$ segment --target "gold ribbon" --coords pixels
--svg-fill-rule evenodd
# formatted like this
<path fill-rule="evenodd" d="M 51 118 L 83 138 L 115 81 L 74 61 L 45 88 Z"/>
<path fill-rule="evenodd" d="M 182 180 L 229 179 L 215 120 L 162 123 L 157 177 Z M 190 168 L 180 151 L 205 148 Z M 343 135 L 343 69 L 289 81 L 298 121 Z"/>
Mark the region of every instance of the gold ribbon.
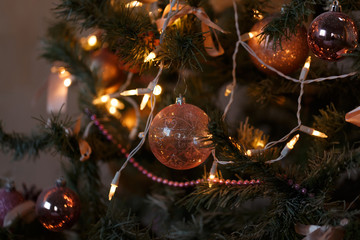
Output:
<path fill-rule="evenodd" d="M 175 11 L 179 8 L 180 9 L 170 19 L 168 25 L 172 24 L 176 20 L 186 15 L 191 14 L 195 15 L 201 22 L 201 27 L 203 34 L 205 38 L 204 42 L 204 46 L 206 51 L 210 56 L 214 57 L 222 55 L 225 52 L 220 43 L 217 35 L 214 29 L 215 29 L 223 33 L 227 33 L 223 29 L 210 20 L 210 19 L 206 13 L 203 8 L 196 8 L 186 5 L 179 4 L 178 7 L 173 7 L 173 11 Z M 165 16 L 170 12 L 170 3 L 165 8 L 162 17 L 156 21 L 157 26 L 159 30 L 161 30 L 166 20 Z M 211 35 L 211 31 L 213 33 L 218 47 L 216 48 L 215 44 Z"/>

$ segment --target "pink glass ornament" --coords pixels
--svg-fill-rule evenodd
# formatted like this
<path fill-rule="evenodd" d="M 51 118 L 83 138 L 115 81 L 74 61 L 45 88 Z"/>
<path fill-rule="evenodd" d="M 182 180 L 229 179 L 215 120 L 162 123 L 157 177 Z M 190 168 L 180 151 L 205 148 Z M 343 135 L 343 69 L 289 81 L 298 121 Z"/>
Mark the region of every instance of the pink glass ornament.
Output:
<path fill-rule="evenodd" d="M 75 192 L 65 186 L 65 182 L 61 179 L 57 179 L 57 186 L 43 191 L 39 196 L 36 203 L 36 211 L 39 220 L 46 229 L 57 232 L 71 228 L 76 222 L 80 214 L 80 202 L 79 198 Z"/>
<path fill-rule="evenodd" d="M 316 56 L 322 59 L 330 61 L 336 61 L 342 58 L 344 53 L 350 53 L 353 48 L 356 48 L 358 40 L 358 33 L 355 22 L 347 15 L 340 12 L 340 6 L 336 5 L 332 5 L 332 11 L 323 13 L 314 19 L 309 28 L 307 40 L 310 48 Z"/>
<path fill-rule="evenodd" d="M 25 201 L 24 200 L 23 196 L 19 192 L 15 190 L 13 183 L 9 183 L 2 189 L 0 189 L 0 227 L 4 226 L 3 225 L 3 221 L 7 213 L 15 207 L 21 203 Z"/>
<path fill-rule="evenodd" d="M 163 164 L 168 167 L 179 170 L 184 170 L 193 168 L 199 165 L 205 161 L 211 152 L 211 148 L 206 148 L 203 139 L 207 137 L 208 133 L 207 131 L 208 117 L 204 111 L 193 105 L 185 103 L 183 98 L 177 98 L 177 103 L 169 106 L 160 111 L 155 117 L 149 129 L 149 142 L 151 150 L 157 159 Z"/>

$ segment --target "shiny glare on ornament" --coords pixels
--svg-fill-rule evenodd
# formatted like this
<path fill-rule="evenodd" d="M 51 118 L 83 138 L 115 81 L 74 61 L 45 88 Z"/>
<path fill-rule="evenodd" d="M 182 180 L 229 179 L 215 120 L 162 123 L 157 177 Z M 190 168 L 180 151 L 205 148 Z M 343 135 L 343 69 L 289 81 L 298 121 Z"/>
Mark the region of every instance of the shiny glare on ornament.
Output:
<path fill-rule="evenodd" d="M 79 217 L 80 213 L 80 202 L 79 198 L 75 192 L 65 186 L 65 181 L 57 180 L 57 186 L 52 188 L 42 191 L 37 200 L 36 205 L 36 211 L 39 220 L 46 229 L 57 232 L 71 228 L 75 224 Z"/>
<path fill-rule="evenodd" d="M 345 14 L 340 12 L 330 11 L 322 14 L 315 18 L 311 24 L 308 31 L 308 44 L 313 53 L 318 57 L 325 60 L 331 61 L 335 61 L 341 59 L 343 54 L 349 53 L 351 49 L 356 48 L 358 40 L 358 34 L 356 26 L 353 20 L 349 16 Z"/>
<path fill-rule="evenodd" d="M 308 50 L 306 30 L 303 26 L 297 28 L 296 34 L 289 39 L 286 39 L 284 36 L 281 40 L 281 49 L 279 45 L 274 50 L 274 44 L 273 40 L 269 42 L 267 38 L 260 42 L 260 34 L 266 26 L 272 19 L 272 17 L 268 17 L 263 19 L 257 23 L 253 26 L 250 32 L 256 36 L 248 40 L 248 45 L 252 48 L 258 57 L 268 65 L 272 66 L 279 71 L 285 74 L 289 74 L 296 70 L 303 65 L 308 55 Z M 264 72 L 269 74 L 274 73 L 268 69 L 262 64 L 254 57 L 250 55 L 252 61 L 258 69 Z"/>
<path fill-rule="evenodd" d="M 179 170 L 184 170 L 193 168 L 199 165 L 205 161 L 211 152 L 210 148 L 206 148 L 203 139 L 208 136 L 207 127 L 209 119 L 205 112 L 196 106 L 190 104 L 186 104 L 182 98 L 178 98 L 177 103 L 169 106 L 161 110 L 155 117 L 149 129 L 149 141 L 150 147 L 153 153 L 158 160 L 167 167 Z"/>

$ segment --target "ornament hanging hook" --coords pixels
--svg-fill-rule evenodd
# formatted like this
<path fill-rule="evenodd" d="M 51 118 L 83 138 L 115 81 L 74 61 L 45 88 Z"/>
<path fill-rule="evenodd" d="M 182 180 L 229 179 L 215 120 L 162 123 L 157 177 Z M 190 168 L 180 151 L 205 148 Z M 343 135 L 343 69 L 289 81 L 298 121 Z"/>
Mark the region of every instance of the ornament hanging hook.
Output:
<path fill-rule="evenodd" d="M 341 5 L 340 5 L 338 0 L 334 0 L 331 6 L 330 7 L 330 11 L 335 12 L 341 12 L 342 8 L 341 10 Z"/>

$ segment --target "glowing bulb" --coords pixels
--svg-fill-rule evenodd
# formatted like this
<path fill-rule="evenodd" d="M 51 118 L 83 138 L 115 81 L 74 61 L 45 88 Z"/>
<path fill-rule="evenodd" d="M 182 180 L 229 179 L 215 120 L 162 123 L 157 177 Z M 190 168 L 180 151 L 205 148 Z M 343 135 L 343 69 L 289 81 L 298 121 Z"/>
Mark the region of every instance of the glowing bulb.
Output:
<path fill-rule="evenodd" d="M 136 1 L 132 1 L 128 3 L 124 6 L 127 8 L 129 8 L 140 7 L 144 5 L 140 2 Z"/>
<path fill-rule="evenodd" d="M 260 140 L 256 143 L 256 147 L 263 148 L 265 145 L 264 141 Z"/>
<path fill-rule="evenodd" d="M 252 152 L 249 148 L 249 150 L 247 150 L 245 155 L 250 156 L 252 156 Z"/>
<path fill-rule="evenodd" d="M 241 36 L 241 40 L 243 41 L 247 41 L 252 38 L 256 35 L 256 32 L 250 32 L 246 33 L 242 35 Z"/>
<path fill-rule="evenodd" d="M 118 99 L 114 98 L 113 97 L 110 101 L 111 106 L 116 107 L 118 106 L 120 102 L 119 101 Z"/>
<path fill-rule="evenodd" d="M 150 95 L 149 94 L 145 94 L 143 97 L 142 101 L 140 105 L 140 110 L 143 110 L 146 106 L 147 103 L 150 98 Z"/>
<path fill-rule="evenodd" d="M 153 92 L 155 96 L 156 95 L 157 96 L 161 94 L 162 90 L 161 86 L 160 85 L 156 85 Z"/>
<path fill-rule="evenodd" d="M 322 138 L 326 138 L 329 137 L 325 134 L 312 128 L 305 126 L 301 125 L 299 129 L 301 131 L 310 135 Z"/>
<path fill-rule="evenodd" d="M 64 81 L 64 83 L 65 87 L 69 87 L 72 83 L 72 80 L 70 78 L 66 78 Z"/>
<path fill-rule="evenodd" d="M 309 69 L 310 67 L 311 60 L 311 56 L 309 56 L 306 61 L 304 65 L 304 68 Z"/>
<path fill-rule="evenodd" d="M 297 142 L 299 138 L 299 134 L 298 134 L 294 136 L 286 145 L 287 148 L 292 149 L 294 148 L 294 146 Z"/>
<path fill-rule="evenodd" d="M 144 62 L 148 62 L 155 59 L 156 58 L 156 54 L 153 52 L 149 53 L 149 54 L 144 60 Z"/>
<path fill-rule="evenodd" d="M 96 45 L 97 43 L 97 37 L 95 35 L 91 35 L 87 40 L 88 45 L 92 47 Z"/>
<path fill-rule="evenodd" d="M 111 184 L 111 188 L 109 192 L 109 202 L 111 200 L 115 193 L 116 189 L 118 186 L 114 184 Z"/>
<path fill-rule="evenodd" d="M 112 106 L 109 108 L 109 113 L 111 114 L 115 114 L 116 112 L 116 107 Z"/>
<path fill-rule="evenodd" d="M 59 67 L 58 70 L 59 74 L 62 75 L 66 73 L 66 69 L 63 67 Z"/>
<path fill-rule="evenodd" d="M 138 95 L 138 90 L 137 89 L 133 89 L 131 90 L 127 90 L 122 92 L 121 95 L 124 96 L 129 96 Z"/>
<path fill-rule="evenodd" d="M 101 99 L 100 97 L 101 102 L 105 103 L 106 102 L 110 99 L 109 95 L 103 95 L 102 97 L 101 95 Z"/>

